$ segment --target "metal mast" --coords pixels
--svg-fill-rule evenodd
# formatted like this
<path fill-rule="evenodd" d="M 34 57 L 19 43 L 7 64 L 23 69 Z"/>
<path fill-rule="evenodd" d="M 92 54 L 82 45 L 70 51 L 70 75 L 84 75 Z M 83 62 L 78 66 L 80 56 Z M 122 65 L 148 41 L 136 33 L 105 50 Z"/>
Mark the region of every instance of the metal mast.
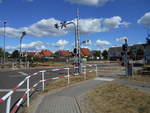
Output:
<path fill-rule="evenodd" d="M 80 42 L 79 29 L 79 8 L 77 8 L 77 49 L 78 61 L 79 71 L 80 73 L 80 64 L 81 66 L 80 62 L 81 64 L 81 60 L 80 47 Z"/>
<path fill-rule="evenodd" d="M 5 32 L 6 34 L 6 26 L 7 22 L 5 21 L 3 22 L 4 26 L 4 47 L 3 60 L 3 64 L 5 64 L 6 55 L 5 54 L 5 47 L 6 37 Z"/>

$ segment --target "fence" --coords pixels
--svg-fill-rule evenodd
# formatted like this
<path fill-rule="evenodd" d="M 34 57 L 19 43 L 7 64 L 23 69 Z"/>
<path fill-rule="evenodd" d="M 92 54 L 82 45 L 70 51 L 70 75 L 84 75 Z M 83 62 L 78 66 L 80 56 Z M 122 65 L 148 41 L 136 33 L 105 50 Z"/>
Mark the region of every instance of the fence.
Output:
<path fill-rule="evenodd" d="M 42 91 L 44 91 L 45 87 L 45 82 L 51 80 L 55 80 L 65 78 L 67 78 L 68 84 L 70 84 L 70 69 L 72 68 L 60 68 L 58 69 L 45 70 L 39 71 L 37 72 L 24 78 L 16 87 L 12 89 L 6 94 L 1 98 L 0 99 L 0 104 L 1 104 L 6 101 L 6 108 L 5 113 L 15 113 L 18 109 L 24 100 L 26 99 L 27 105 L 28 108 L 29 106 L 30 92 L 34 90 L 40 83 L 42 87 Z M 24 93 L 14 106 L 11 109 L 11 103 L 12 95 L 24 84 L 26 83 L 26 88 Z M 64 71 L 62 70 L 67 71 L 67 75 L 54 77 L 55 78 L 46 78 L 45 80 L 45 73 L 47 72 L 51 72 L 62 71 Z M 88 65 L 86 66 L 82 66 L 82 72 L 84 75 L 84 77 L 86 80 L 87 68 L 91 67 L 95 67 L 94 70 L 90 70 L 89 72 L 96 72 L 96 77 L 97 75 L 97 65 Z M 39 75 L 41 76 L 41 80 L 40 80 L 30 87 L 30 79 L 35 76 L 39 76 Z M 77 68 L 79 67 L 74 67 Z"/>

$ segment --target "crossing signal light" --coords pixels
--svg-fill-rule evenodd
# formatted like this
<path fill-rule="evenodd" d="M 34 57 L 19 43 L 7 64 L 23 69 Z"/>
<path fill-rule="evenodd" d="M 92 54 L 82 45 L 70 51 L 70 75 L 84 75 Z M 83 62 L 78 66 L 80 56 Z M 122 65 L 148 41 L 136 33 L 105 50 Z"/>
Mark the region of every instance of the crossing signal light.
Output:
<path fill-rule="evenodd" d="M 74 48 L 74 54 L 78 53 L 77 52 L 77 48 Z"/>
<path fill-rule="evenodd" d="M 123 44 L 122 49 L 123 51 L 127 51 L 127 45 L 125 44 Z"/>

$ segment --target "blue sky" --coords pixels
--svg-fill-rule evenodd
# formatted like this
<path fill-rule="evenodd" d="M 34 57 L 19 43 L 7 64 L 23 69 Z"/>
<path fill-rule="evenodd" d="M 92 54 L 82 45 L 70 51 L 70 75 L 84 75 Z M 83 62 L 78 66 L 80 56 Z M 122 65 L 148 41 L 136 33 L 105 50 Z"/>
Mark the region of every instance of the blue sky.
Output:
<path fill-rule="evenodd" d="M 80 33 L 81 41 L 86 40 L 92 40 L 91 44 L 83 45 L 83 47 L 87 47 L 93 50 L 96 49 L 103 49 L 114 46 L 122 44 L 121 39 L 124 38 L 128 38 L 129 44 L 144 43 L 146 35 L 146 30 L 144 26 L 150 27 L 150 0 L 0 0 L 0 22 L 8 21 L 6 29 L 6 45 L 7 51 L 12 51 L 18 48 L 19 43 L 19 39 L 22 31 L 26 31 L 27 35 L 23 39 L 23 46 L 24 50 L 31 51 L 39 51 L 42 49 L 49 49 L 53 51 L 60 49 L 69 49 L 69 50 L 73 49 L 74 37 L 73 26 L 68 26 L 67 29 L 59 30 L 56 29 L 52 26 L 56 23 L 58 23 L 61 21 L 75 21 L 76 15 L 76 9 L 79 8 L 80 10 Z M 0 47 L 3 47 L 3 25 L 1 22 L 0 27 Z"/>

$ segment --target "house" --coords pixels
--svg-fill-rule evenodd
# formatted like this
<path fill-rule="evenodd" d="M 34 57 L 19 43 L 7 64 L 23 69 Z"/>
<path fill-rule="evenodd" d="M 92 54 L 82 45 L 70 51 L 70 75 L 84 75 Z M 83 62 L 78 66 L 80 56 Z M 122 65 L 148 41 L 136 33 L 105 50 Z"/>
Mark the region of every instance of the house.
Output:
<path fill-rule="evenodd" d="M 128 52 L 127 50 L 129 58 L 134 59 L 135 59 L 139 60 L 144 58 L 144 44 L 137 44 L 129 46 L 128 47 Z M 109 48 L 108 53 L 108 58 L 111 60 L 121 60 L 122 58 L 122 47 L 111 47 L 113 48 Z"/>
<path fill-rule="evenodd" d="M 130 51 L 129 49 L 130 53 L 130 58 L 136 60 L 136 59 L 139 60 L 144 58 L 144 44 L 136 44 L 131 46 L 130 47 Z"/>
<path fill-rule="evenodd" d="M 145 64 L 150 64 L 150 44 L 145 44 L 144 47 L 144 56 Z"/>
<path fill-rule="evenodd" d="M 55 57 L 64 57 L 62 58 L 67 57 L 71 56 L 70 52 L 67 50 L 60 50 L 55 52 Z"/>
<path fill-rule="evenodd" d="M 42 50 L 42 51 L 36 54 L 35 56 L 41 58 L 53 59 L 54 54 L 52 54 L 54 53 L 48 50 Z"/>
<path fill-rule="evenodd" d="M 43 57 L 49 58 L 47 57 L 53 57 L 54 56 L 53 52 L 52 52 L 48 50 L 43 50 L 39 53 L 43 55 Z"/>
<path fill-rule="evenodd" d="M 92 57 L 92 52 L 89 52 L 91 51 L 87 48 L 81 48 L 80 53 L 81 51 L 81 57 L 87 57 L 85 58 L 89 57 Z"/>
<path fill-rule="evenodd" d="M 121 60 L 122 56 L 121 54 L 122 50 L 122 47 L 111 47 L 113 48 L 109 48 L 108 53 L 108 59 L 111 60 Z"/>

